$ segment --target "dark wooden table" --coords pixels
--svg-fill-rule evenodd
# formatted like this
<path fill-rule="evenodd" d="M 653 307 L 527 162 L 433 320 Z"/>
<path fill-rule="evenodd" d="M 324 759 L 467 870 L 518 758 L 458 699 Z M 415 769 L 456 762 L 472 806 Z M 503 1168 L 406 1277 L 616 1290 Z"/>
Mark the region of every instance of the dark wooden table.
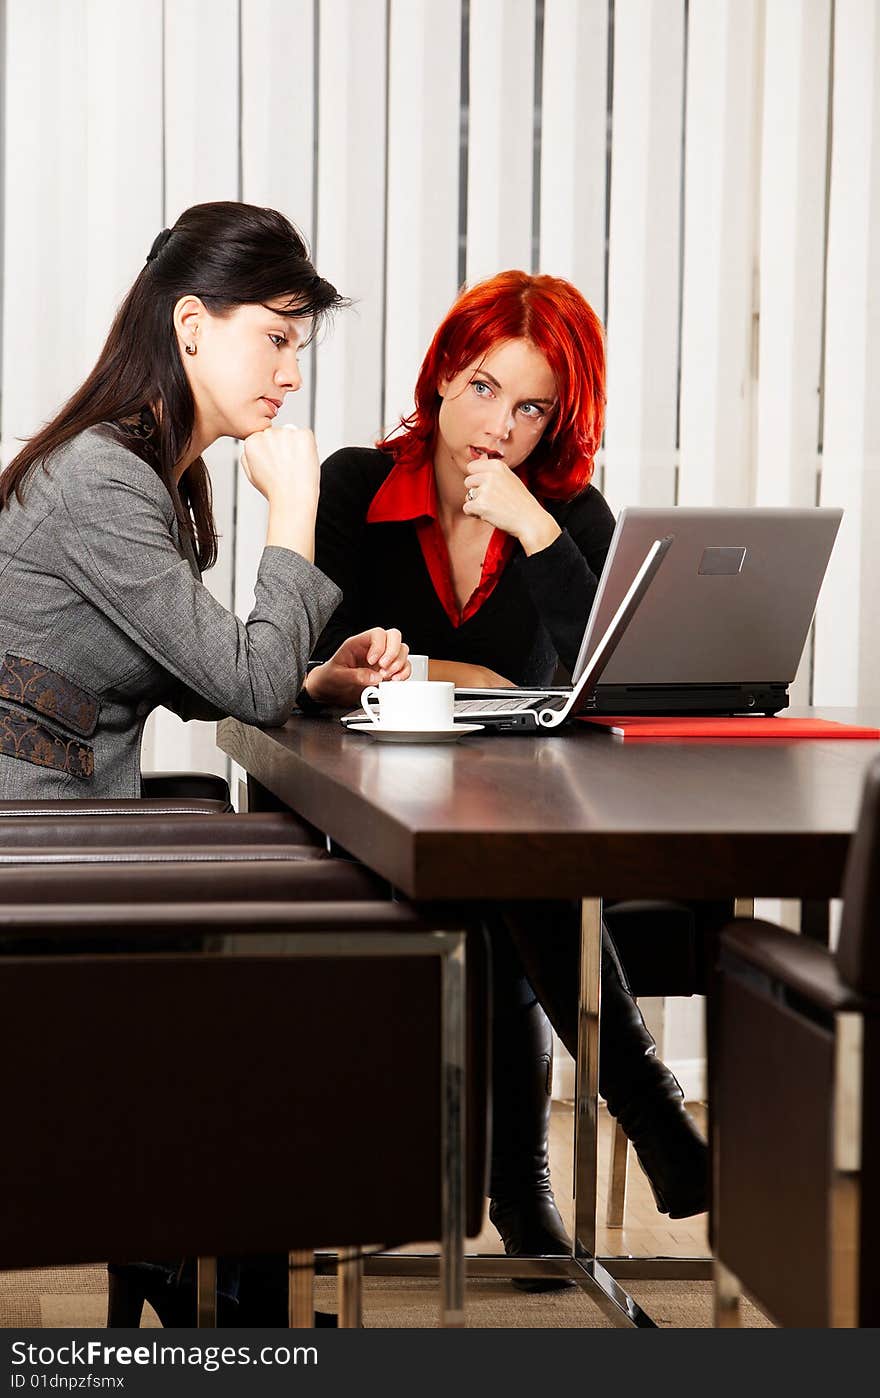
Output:
<path fill-rule="evenodd" d="M 332 719 L 291 719 L 282 729 L 258 730 L 229 719 L 218 726 L 218 744 L 262 785 L 412 897 L 664 896 L 717 897 L 736 895 L 820 898 L 838 894 L 849 838 L 856 821 L 862 775 L 880 743 L 849 740 L 722 744 L 628 744 L 580 725 L 557 736 L 477 735 L 452 745 L 396 747 L 346 732 Z M 821 710 L 822 716 L 853 719 L 853 711 Z M 880 712 L 859 717 L 880 726 Z"/>
<path fill-rule="evenodd" d="M 596 1123 L 601 905 L 602 897 L 752 898 L 759 896 L 822 900 L 839 894 L 849 840 L 856 824 L 863 776 L 880 743 L 860 740 L 629 744 L 580 724 L 554 736 L 478 735 L 451 745 L 395 746 L 352 734 L 329 718 L 290 720 L 282 729 L 258 730 L 229 719 L 218 726 L 218 744 L 264 788 L 414 899 L 565 897 L 582 899 L 580 1025 L 575 1122 L 575 1248 L 570 1271 L 614 1319 L 641 1325 L 651 1323 L 613 1277 L 648 1273 L 595 1255 Z M 880 727 L 880 712 L 826 709 L 815 715 Z M 696 1259 L 689 1275 L 701 1275 Z"/>

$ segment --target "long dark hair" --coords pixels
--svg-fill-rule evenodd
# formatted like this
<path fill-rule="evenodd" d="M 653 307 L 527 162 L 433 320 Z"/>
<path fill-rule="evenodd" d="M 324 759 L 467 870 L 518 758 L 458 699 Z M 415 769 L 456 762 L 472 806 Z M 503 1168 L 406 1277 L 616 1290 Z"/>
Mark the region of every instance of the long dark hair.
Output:
<path fill-rule="evenodd" d="M 193 206 L 155 240 L 147 261 L 118 310 L 97 363 L 87 379 L 50 422 L 31 438 L 0 476 L 0 511 L 14 495 L 21 502 L 23 485 L 36 466 L 80 432 L 98 424 L 136 420 L 144 409 L 159 408 L 149 450 L 134 437 L 125 441 L 154 468 L 168 489 L 183 527 L 192 538 L 200 568 L 209 568 L 217 559 L 217 537 L 213 519 L 210 478 L 201 457 L 182 476 L 178 490 L 172 489 L 174 469 L 191 440 L 196 408 L 181 359 L 173 322 L 173 308 L 187 293 L 197 295 L 212 314 L 221 314 L 239 305 L 288 298 L 282 315 L 313 318 L 316 330 L 324 316 L 347 303 L 313 268 L 304 239 L 285 216 L 273 210 L 232 202 L 214 202 Z"/>

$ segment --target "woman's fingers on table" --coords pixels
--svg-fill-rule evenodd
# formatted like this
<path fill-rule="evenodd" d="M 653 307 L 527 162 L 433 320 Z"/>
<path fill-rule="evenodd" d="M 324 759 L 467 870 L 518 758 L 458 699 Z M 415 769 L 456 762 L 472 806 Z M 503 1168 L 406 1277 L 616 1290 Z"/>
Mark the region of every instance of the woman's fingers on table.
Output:
<path fill-rule="evenodd" d="M 354 672 L 358 683 L 362 678 L 364 685 L 374 684 L 384 680 L 404 680 L 410 677 L 409 647 L 402 639 L 400 631 L 395 628 L 388 629 L 376 627 L 346 639 L 329 662 L 336 667 L 342 667 Z"/>

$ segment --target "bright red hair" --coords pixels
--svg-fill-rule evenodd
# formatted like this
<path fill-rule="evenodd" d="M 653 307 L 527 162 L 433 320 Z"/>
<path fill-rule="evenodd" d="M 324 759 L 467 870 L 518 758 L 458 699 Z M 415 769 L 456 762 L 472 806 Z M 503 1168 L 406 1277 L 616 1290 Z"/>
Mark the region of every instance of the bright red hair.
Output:
<path fill-rule="evenodd" d="M 438 329 L 421 366 L 414 393 L 415 411 L 377 445 L 394 456 L 396 463 L 417 464 L 433 453 L 441 399 L 437 388 L 441 379 L 452 379 L 467 366 L 483 358 L 497 343 L 525 338 L 545 357 L 555 379 L 558 401 L 545 433 L 525 464 L 525 476 L 535 495 L 569 500 L 589 485 L 604 426 L 605 390 L 605 355 L 603 327 L 592 309 L 574 285 L 560 278 L 509 270 L 462 291 Z"/>

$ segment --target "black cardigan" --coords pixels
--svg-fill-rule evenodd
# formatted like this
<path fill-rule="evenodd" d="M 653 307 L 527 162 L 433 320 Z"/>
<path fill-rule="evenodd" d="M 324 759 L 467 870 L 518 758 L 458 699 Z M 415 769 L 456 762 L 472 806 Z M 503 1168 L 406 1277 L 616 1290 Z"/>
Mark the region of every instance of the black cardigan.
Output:
<path fill-rule="evenodd" d="M 487 667 L 519 685 L 550 684 L 559 660 L 572 671 L 614 528 L 614 518 L 602 495 L 592 485 L 570 502 L 541 502 L 564 531 L 549 547 L 527 558 L 518 544 L 490 596 L 474 615 L 457 628 L 451 623 L 434 589 L 412 521 L 366 524 L 369 505 L 394 465 L 391 455 L 373 448 L 346 448 L 335 453 L 323 463 L 316 538 L 316 565 L 343 590 L 343 600 L 319 640 L 313 658 L 324 661 L 346 637 L 375 625 L 399 628 L 412 651 L 439 660 L 464 662 Z"/>

